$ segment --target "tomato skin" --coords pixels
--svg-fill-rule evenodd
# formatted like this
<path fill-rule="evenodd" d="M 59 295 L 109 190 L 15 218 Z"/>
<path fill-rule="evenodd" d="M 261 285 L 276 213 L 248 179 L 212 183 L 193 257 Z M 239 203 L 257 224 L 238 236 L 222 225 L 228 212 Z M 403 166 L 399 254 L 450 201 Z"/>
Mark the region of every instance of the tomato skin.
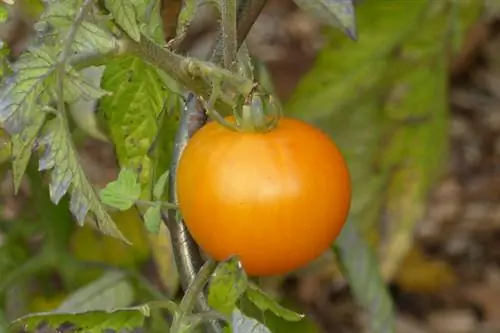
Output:
<path fill-rule="evenodd" d="M 283 118 L 276 128 L 267 133 L 237 132 L 229 130 L 215 122 L 208 123 L 197 132 L 188 143 L 181 157 L 177 174 L 177 191 L 180 211 L 193 238 L 206 253 L 216 260 L 226 260 L 232 255 L 238 255 L 246 272 L 253 276 L 262 276 L 284 274 L 304 266 L 327 250 L 338 235 L 347 218 L 351 199 L 351 183 L 347 166 L 341 154 L 331 139 L 318 129 L 304 122 L 290 118 Z M 229 116 L 227 121 L 235 121 Z"/>

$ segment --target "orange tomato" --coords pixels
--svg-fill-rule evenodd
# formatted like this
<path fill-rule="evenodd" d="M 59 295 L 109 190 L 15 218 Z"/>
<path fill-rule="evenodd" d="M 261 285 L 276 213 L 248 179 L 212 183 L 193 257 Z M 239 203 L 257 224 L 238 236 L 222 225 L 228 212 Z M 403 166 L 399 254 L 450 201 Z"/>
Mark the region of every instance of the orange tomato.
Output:
<path fill-rule="evenodd" d="M 260 276 L 283 274 L 302 267 L 326 251 L 339 234 L 348 214 L 351 196 L 351 183 L 346 163 L 333 141 L 318 129 L 304 122 L 289 118 L 283 118 L 275 129 L 265 133 L 232 131 L 214 122 L 210 122 L 199 130 L 188 143 L 179 163 L 177 177 L 177 189 L 180 211 L 193 238 L 206 253 L 216 260 L 224 260 L 233 255 L 238 255 L 245 270 L 249 275 Z M 227 121 L 235 121 L 230 116 Z"/>

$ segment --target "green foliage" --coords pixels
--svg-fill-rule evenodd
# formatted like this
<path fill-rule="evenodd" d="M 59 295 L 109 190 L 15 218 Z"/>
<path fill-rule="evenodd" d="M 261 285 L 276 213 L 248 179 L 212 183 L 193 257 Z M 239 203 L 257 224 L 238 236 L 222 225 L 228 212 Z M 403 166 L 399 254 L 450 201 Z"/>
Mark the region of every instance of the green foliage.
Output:
<path fill-rule="evenodd" d="M 138 181 L 136 173 L 131 169 L 126 168 L 121 170 L 118 176 L 118 179 L 107 184 L 107 186 L 100 191 L 100 199 L 105 204 L 123 211 L 131 208 L 139 198 L 141 194 L 141 186 Z"/>
<path fill-rule="evenodd" d="M 256 285 L 250 282 L 246 291 L 246 297 L 258 308 L 262 311 L 269 310 L 277 316 L 282 318 L 288 321 L 299 321 L 303 319 L 304 315 L 295 312 L 285 308 L 280 305 L 269 296 Z"/>
<path fill-rule="evenodd" d="M 162 222 L 161 215 L 161 205 L 159 204 L 155 204 L 155 205 L 148 208 L 147 209 L 144 215 L 144 222 L 146 227 L 148 231 L 154 234 L 158 234 Z"/>
<path fill-rule="evenodd" d="M 139 179 L 142 186 L 142 199 L 150 199 L 154 179 L 152 161 L 148 153 L 158 135 L 158 130 L 164 116 L 172 123 L 175 119 L 165 114 L 164 105 L 177 97 L 172 96 L 153 66 L 147 64 L 139 58 L 132 56 L 123 56 L 110 61 L 107 65 L 102 78 L 102 87 L 113 94 L 105 97 L 101 101 L 101 108 L 109 125 L 110 136 L 114 142 L 119 164 L 123 167 L 140 170 Z M 174 132 L 164 132 L 160 135 L 172 138 Z M 163 165 L 163 170 L 157 176 L 161 175 L 166 170 L 167 166 Z M 168 154 L 168 151 L 162 153 Z"/>
<path fill-rule="evenodd" d="M 143 306 L 121 309 L 115 309 L 109 312 L 105 311 L 90 311 L 79 313 L 47 313 L 31 314 L 20 318 L 16 320 L 10 325 L 10 329 L 19 331 L 24 329 L 24 332 L 40 332 L 35 330 L 45 329 L 47 331 L 50 329 L 54 330 L 66 328 L 83 331 L 87 333 L 102 333 L 105 329 L 124 330 L 131 330 L 142 327 L 145 319 L 148 315 L 150 309 Z"/>
<path fill-rule="evenodd" d="M 208 296 L 208 302 L 211 307 L 225 315 L 231 315 L 236 306 L 236 304 L 239 299 L 244 293 L 247 287 L 248 279 L 245 272 L 243 271 L 237 258 L 233 258 L 218 265 L 210 282 Z"/>
<path fill-rule="evenodd" d="M 132 1 L 118 0 L 105 0 L 105 5 L 112 15 L 114 19 L 120 26 L 128 35 L 130 37 L 136 41 L 140 41 L 140 28 L 136 20 L 136 13 L 134 5 Z"/>

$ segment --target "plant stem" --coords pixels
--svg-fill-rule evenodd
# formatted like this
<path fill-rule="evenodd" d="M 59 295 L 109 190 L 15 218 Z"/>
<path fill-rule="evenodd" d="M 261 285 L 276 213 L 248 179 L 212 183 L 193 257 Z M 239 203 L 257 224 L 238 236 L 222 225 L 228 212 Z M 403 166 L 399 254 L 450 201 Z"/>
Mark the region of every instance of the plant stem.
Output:
<path fill-rule="evenodd" d="M 201 268 L 187 290 L 180 304 L 178 313 L 177 313 L 172 324 L 171 330 L 173 333 L 182 332 L 181 329 L 184 324 L 185 318 L 191 315 L 198 301 L 198 296 L 204 292 L 204 289 L 216 267 L 217 267 L 217 263 L 213 260 L 209 258 Z"/>
<path fill-rule="evenodd" d="M 237 37 L 237 4 L 237 0 L 221 0 L 221 24 L 222 38 L 224 50 L 223 55 L 223 62 L 224 68 L 231 70 L 232 65 L 236 58 L 238 48 Z"/>
<path fill-rule="evenodd" d="M 248 95 L 253 87 L 253 82 L 245 78 L 223 69 L 214 66 L 210 63 L 191 58 L 187 58 L 160 47 L 142 35 L 139 43 L 130 39 L 126 41 L 129 44 L 125 46 L 128 51 L 137 55 L 149 62 L 157 66 L 166 72 L 173 78 L 180 83 L 186 88 L 191 90 L 206 100 L 210 99 L 212 92 L 213 81 L 224 82 L 225 88 L 217 97 L 214 104 L 216 109 L 227 113 L 231 112 L 236 98 L 240 95 Z"/>
<path fill-rule="evenodd" d="M 162 212 L 162 217 L 168 228 L 171 235 L 174 254 L 180 277 L 183 289 L 187 292 L 189 286 L 195 278 L 197 272 L 201 267 L 203 261 L 198 248 L 188 231 L 183 220 L 180 217 L 178 213 L 173 210 L 169 210 L 167 215 Z M 204 110 L 197 105 L 196 97 L 191 94 L 188 94 L 186 111 L 181 114 L 180 125 L 177 131 L 175 140 L 169 177 L 169 200 L 174 203 L 178 203 L 175 177 L 180 157 L 190 136 L 203 126 L 206 121 L 206 115 Z M 267 0 L 240 0 L 238 8 L 237 23 L 238 30 L 237 33 L 238 47 L 244 40 L 264 6 Z M 207 302 L 205 293 L 201 292 L 196 296 L 196 308 L 200 311 L 208 311 L 209 307 Z M 222 40 L 219 38 L 214 49 L 205 57 L 214 62 L 216 51 L 222 44 Z M 206 328 L 211 332 L 222 332 L 222 329 L 215 320 Z M 240 9 L 245 7 L 245 11 Z"/>

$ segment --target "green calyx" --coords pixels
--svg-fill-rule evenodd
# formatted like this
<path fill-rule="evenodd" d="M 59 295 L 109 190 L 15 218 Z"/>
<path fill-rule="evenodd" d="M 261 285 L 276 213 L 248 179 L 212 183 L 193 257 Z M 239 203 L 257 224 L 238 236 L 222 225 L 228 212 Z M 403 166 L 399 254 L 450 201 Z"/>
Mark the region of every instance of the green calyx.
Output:
<path fill-rule="evenodd" d="M 241 115 L 235 114 L 237 122 L 237 127 L 239 131 L 246 132 L 255 132 L 264 133 L 273 130 L 278 124 L 282 115 L 281 107 L 270 95 L 252 94 L 250 101 L 244 104 L 241 109 Z"/>

